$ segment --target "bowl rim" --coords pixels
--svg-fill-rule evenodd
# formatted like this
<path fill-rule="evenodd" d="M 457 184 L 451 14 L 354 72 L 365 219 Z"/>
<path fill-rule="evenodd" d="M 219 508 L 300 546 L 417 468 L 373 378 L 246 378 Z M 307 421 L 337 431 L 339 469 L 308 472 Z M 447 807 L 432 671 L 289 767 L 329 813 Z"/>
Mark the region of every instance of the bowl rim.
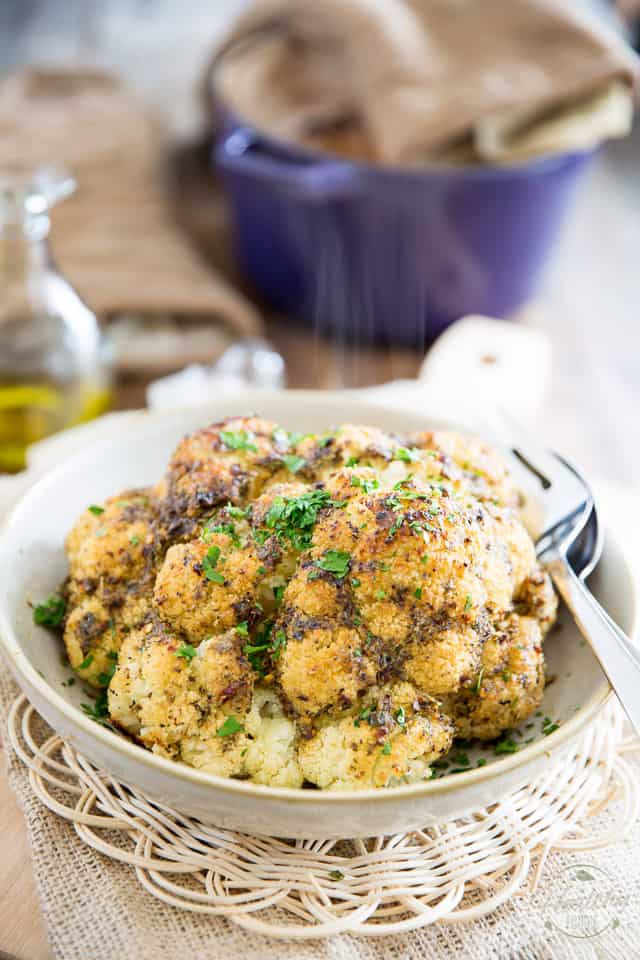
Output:
<path fill-rule="evenodd" d="M 95 722 L 62 696 L 34 667 L 23 651 L 17 634 L 4 607 L 0 604 L 0 648 L 20 685 L 20 677 L 72 725 L 78 726 L 89 739 L 96 738 L 107 751 L 115 750 L 135 764 L 140 763 L 161 774 L 241 797 L 280 800 L 298 804 L 326 802 L 332 806 L 351 806 L 365 802 L 393 803 L 403 799 L 441 795 L 483 782 L 518 769 L 569 742 L 596 716 L 613 692 L 605 675 L 589 699 L 552 733 L 490 764 L 453 775 L 384 789 L 374 788 L 334 791 L 270 786 L 216 775 L 161 756 Z M 13 507 L 0 525 L 0 544 L 19 521 L 21 512 L 32 497 L 39 497 L 58 482 L 70 465 L 93 459 L 97 449 L 106 442 L 104 438 L 64 460 L 35 481 Z M 181 411 L 135 411 L 151 415 L 140 422 L 151 426 L 169 424 L 182 413 L 189 415 L 199 408 L 185 408 Z M 383 403 L 368 401 L 361 395 L 352 398 L 356 403 L 369 408 L 373 417 L 378 412 L 400 417 L 403 411 Z M 323 391 L 301 390 L 297 391 L 268 391 L 270 395 L 285 393 L 322 401 L 327 399 Z M 634 592 L 630 636 L 637 636 L 640 615 L 637 592 Z M 626 555 L 617 538 L 607 531 L 606 552 L 612 541 L 628 571 Z M 340 401 L 340 396 L 358 391 L 334 391 L 332 399 Z M 413 413 L 412 418 L 428 421 L 430 415 Z M 431 420 L 443 422 L 441 417 L 434 416 Z M 211 412 L 216 417 L 214 401 Z M 108 437 L 117 443 L 119 438 Z"/>

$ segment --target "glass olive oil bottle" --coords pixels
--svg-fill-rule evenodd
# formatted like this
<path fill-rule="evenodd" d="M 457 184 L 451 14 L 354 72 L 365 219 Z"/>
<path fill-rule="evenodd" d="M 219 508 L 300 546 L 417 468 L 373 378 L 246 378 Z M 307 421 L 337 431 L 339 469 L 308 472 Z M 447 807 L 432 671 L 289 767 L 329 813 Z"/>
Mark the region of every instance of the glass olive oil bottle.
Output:
<path fill-rule="evenodd" d="M 49 207 L 72 191 L 75 185 L 69 177 L 48 168 L 38 171 L 27 186 L 17 186 L 0 181 L 0 472 L 15 472 L 24 468 L 29 445 L 61 429 L 99 415 L 109 406 L 109 361 L 96 318 L 57 269 L 48 251 Z"/>

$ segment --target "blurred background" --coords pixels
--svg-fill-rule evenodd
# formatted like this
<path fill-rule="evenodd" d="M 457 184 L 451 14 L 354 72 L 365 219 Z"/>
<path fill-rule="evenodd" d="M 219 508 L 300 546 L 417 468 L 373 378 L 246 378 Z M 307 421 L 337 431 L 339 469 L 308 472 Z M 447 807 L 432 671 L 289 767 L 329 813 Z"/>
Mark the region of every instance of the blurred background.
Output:
<path fill-rule="evenodd" d="M 0 471 L 21 468 L 26 445 L 48 432 L 111 409 L 145 405 L 149 385 L 194 364 L 218 363 L 216 384 L 243 380 L 298 387 L 366 386 L 416 374 L 431 341 L 460 315 L 477 312 L 506 317 L 551 338 L 554 371 L 539 419 L 546 439 L 599 475 L 634 484 L 639 465 L 640 133 L 629 123 L 639 3 L 577 0 L 565 3 L 432 0 L 376 0 L 374 21 L 360 2 L 326 3 L 326 15 L 304 2 L 254 4 L 241 0 L 2 0 L 0 7 L 0 123 L 2 195 L 0 253 Z M 207 370 L 175 382 L 179 393 L 210 390 Z M 44 250 L 50 221 L 54 269 Z"/>

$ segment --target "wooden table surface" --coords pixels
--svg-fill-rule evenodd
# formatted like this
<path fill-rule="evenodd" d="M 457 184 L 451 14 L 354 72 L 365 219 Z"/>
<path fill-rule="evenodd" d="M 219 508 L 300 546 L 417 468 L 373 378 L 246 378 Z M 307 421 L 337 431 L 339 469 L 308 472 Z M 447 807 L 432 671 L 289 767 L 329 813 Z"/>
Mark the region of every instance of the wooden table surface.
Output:
<path fill-rule="evenodd" d="M 555 365 L 552 388 L 540 427 L 549 442 L 567 452 L 593 474 L 636 487 L 640 468 L 640 173 L 640 132 L 626 142 L 609 146 L 595 164 L 556 252 L 541 295 L 541 307 L 526 321 L 547 331 L 554 343 Z M 23 820 L 5 780 L 0 774 L 0 960 L 7 955 L 25 960 L 44 960 L 50 956 L 45 930 L 35 890 Z M 414 375 L 423 357 L 413 353 L 390 351 L 353 351 L 332 346 L 284 323 L 270 321 L 267 334 L 286 358 L 290 386 L 354 386 Z M 56 20 L 55 13 L 68 9 L 63 3 L 15 5 L 15 10 L 45 10 L 51 41 L 61 44 L 63 62 L 69 54 L 62 30 L 69 27 L 69 18 Z M 32 58 L 38 50 L 24 34 L 20 44 L 0 44 L 0 63 Z M 133 47 L 119 44 L 127 31 L 118 33 L 117 57 L 133 56 Z M 175 70 L 179 59 L 163 55 L 156 68 Z M 120 405 L 131 403 L 141 392 L 130 389 L 119 396 Z M 218 4 L 198 4 L 200 15 L 214 17 Z M 192 43 L 197 44 L 201 18 L 193 17 Z M 102 5 L 91 3 L 85 8 L 97 11 Z M 87 29 L 82 37 L 96 37 Z M 9 38 L 4 30 L 0 41 Z"/>

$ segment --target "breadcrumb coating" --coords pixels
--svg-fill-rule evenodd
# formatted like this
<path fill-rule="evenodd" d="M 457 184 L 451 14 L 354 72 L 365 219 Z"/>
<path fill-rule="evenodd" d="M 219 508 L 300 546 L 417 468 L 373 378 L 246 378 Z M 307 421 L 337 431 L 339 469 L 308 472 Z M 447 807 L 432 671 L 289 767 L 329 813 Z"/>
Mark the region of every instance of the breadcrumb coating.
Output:
<path fill-rule="evenodd" d="M 557 601 L 548 577 L 538 566 L 533 543 L 519 516 L 520 497 L 500 456 L 481 440 L 446 431 L 393 435 L 376 428 L 349 424 L 317 434 L 292 434 L 256 416 L 230 418 L 185 437 L 172 456 L 166 474 L 153 489 L 129 491 L 86 509 L 66 539 L 69 568 L 64 639 L 71 665 L 86 682 L 108 690 L 109 720 L 157 754 L 223 776 L 247 778 L 257 783 L 299 787 L 305 783 L 332 790 L 390 786 L 430 778 L 433 764 L 450 750 L 454 737 L 494 739 L 532 714 L 541 702 L 544 686 L 543 639 L 556 618 Z"/>

